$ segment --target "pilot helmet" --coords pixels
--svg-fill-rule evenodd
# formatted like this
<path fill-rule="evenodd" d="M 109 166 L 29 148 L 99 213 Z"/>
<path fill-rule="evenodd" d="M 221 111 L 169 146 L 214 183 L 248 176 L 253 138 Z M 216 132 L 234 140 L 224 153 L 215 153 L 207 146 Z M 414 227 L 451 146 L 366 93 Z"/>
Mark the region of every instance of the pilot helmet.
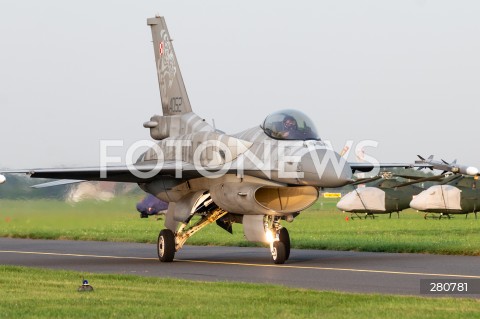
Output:
<path fill-rule="evenodd" d="M 294 117 L 290 116 L 291 115 L 286 115 L 284 119 L 283 120 L 283 124 L 285 128 L 285 129 L 290 130 L 296 129 L 297 127 L 297 122 Z"/>

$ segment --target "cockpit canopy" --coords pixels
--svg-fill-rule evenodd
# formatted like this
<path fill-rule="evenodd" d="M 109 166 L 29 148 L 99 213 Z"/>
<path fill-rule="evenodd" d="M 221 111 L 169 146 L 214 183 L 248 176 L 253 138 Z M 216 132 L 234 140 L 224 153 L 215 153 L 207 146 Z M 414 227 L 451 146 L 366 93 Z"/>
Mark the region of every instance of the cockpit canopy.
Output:
<path fill-rule="evenodd" d="M 270 114 L 265 120 L 262 127 L 267 135 L 273 138 L 283 140 L 320 140 L 313 122 L 304 113 L 295 110 L 287 109 Z"/>

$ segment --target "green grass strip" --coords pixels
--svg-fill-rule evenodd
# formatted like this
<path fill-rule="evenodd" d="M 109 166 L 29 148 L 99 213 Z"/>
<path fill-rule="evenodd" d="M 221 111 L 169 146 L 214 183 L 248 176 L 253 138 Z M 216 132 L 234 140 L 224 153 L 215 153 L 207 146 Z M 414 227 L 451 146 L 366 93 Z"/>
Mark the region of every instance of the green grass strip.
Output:
<path fill-rule="evenodd" d="M 464 298 L 432 298 L 384 295 L 368 295 L 318 291 L 288 288 L 280 286 L 238 283 L 212 282 L 204 282 L 159 278 L 151 278 L 128 275 L 108 275 L 7 266 L 0 266 L 0 318 L 171 318 L 360 318 L 480 318 L 480 300 Z M 94 288 L 94 292 L 76 292 L 84 275 Z"/>
<path fill-rule="evenodd" d="M 423 220 L 423 214 L 410 210 L 403 211 L 398 220 L 395 214 L 390 220 L 385 214 L 375 219 L 345 220 L 351 214 L 344 214 L 335 209 L 336 199 L 322 199 L 297 217 L 293 223 L 282 223 L 290 232 L 293 248 L 391 252 L 433 253 L 438 254 L 480 255 L 480 219 L 476 220 L 471 215 L 467 220 L 463 214 L 450 220 Z M 163 221 L 158 221 L 154 218 L 140 219 L 134 205 L 140 198 L 119 197 L 109 202 L 86 201 L 73 205 L 53 200 L 0 200 L 0 236 L 4 237 L 112 241 L 155 243 L 159 232 L 163 227 Z M 234 224 L 234 235 L 229 234 L 213 223 L 204 228 L 187 241 L 188 245 L 254 246 L 258 244 L 248 242 L 244 239 L 242 225 Z"/>

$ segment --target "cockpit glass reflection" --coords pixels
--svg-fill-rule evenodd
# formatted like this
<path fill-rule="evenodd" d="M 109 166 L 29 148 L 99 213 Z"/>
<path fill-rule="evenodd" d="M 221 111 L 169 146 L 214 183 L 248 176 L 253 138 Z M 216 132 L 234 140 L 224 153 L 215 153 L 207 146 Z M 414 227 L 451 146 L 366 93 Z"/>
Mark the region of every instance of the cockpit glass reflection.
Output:
<path fill-rule="evenodd" d="M 319 138 L 315 127 L 312 121 L 302 112 L 294 110 L 284 110 L 268 115 L 264 122 L 263 129 L 267 135 L 273 138 L 283 140 L 319 140 Z"/>

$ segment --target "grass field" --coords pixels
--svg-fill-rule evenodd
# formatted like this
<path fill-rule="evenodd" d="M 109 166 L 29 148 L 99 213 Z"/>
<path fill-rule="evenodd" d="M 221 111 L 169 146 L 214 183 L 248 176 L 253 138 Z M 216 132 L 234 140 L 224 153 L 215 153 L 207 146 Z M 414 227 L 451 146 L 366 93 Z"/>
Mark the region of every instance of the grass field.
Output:
<path fill-rule="evenodd" d="M 289 230 L 294 248 L 393 252 L 424 252 L 442 254 L 480 255 L 480 220 L 475 220 L 472 215 L 467 219 L 462 215 L 450 220 L 423 220 L 423 214 L 410 210 L 401 213 L 400 219 L 383 215 L 373 220 L 345 220 L 346 215 L 336 210 L 334 199 L 323 199 L 302 214 L 292 223 L 283 223 Z M 7 200 L 0 200 L 0 236 L 7 237 L 63 239 L 138 242 L 155 242 L 159 232 L 163 227 L 163 221 L 156 221 L 155 218 L 140 219 L 134 207 L 139 198 L 130 198 L 124 197 L 108 202 L 87 201 L 73 205 L 58 201 L 50 200 L 17 201 Z M 186 244 L 205 245 L 220 245 L 251 246 L 256 244 L 247 242 L 244 238 L 241 225 L 234 224 L 234 235 L 229 234 L 214 224 L 198 232 Z"/>
<path fill-rule="evenodd" d="M 10 266 L 0 266 L 0 318 L 196 318 L 357 318 L 480 318 L 480 301 L 466 298 L 432 298 L 380 295 L 366 295 L 330 292 L 324 292 L 267 285 L 236 283 L 228 283 L 196 282 L 183 280 L 120 275 L 88 274 L 69 271 L 58 271 Z M 94 288 L 94 292 L 77 292 L 84 275 Z"/>

